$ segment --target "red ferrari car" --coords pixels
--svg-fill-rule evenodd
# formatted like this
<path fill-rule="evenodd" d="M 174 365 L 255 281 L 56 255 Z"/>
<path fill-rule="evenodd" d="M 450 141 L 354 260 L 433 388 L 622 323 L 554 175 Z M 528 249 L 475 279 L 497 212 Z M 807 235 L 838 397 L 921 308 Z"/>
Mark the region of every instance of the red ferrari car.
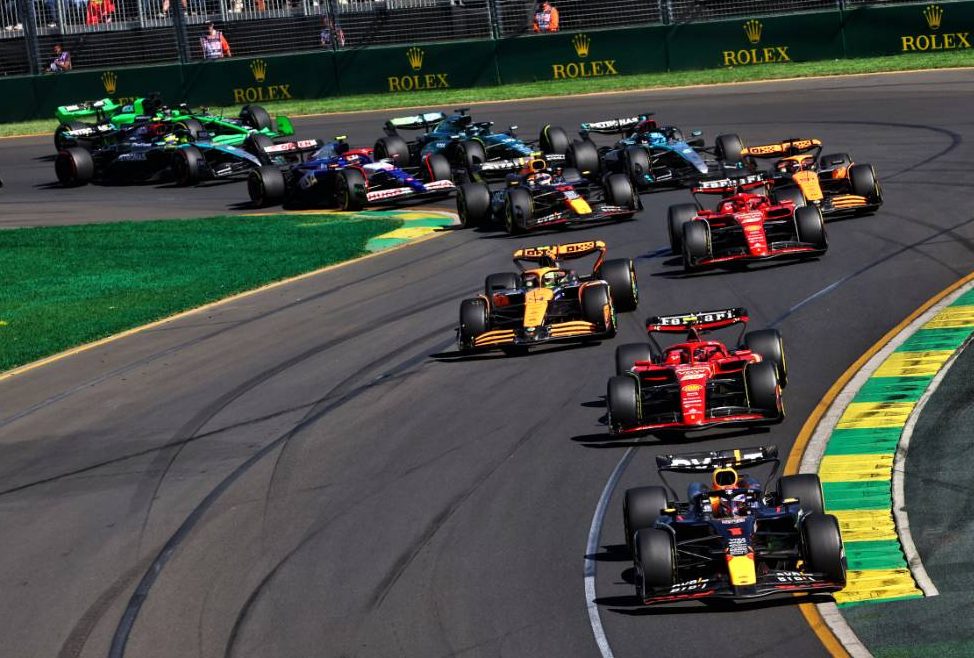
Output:
<path fill-rule="evenodd" d="M 828 244 L 821 210 L 815 206 L 798 207 L 791 198 L 780 198 L 768 192 L 769 181 L 762 173 L 738 179 L 704 181 L 692 190 L 693 194 L 722 194 L 715 210 L 702 209 L 700 202 L 670 206 L 668 213 L 668 227 L 672 252 L 682 255 L 686 271 L 734 262 L 764 260 L 783 257 L 809 257 L 824 254 Z"/>
<path fill-rule="evenodd" d="M 621 435 L 667 431 L 693 431 L 721 425 L 774 424 L 784 419 L 781 390 L 786 384 L 787 372 L 782 340 L 778 331 L 773 329 L 745 332 L 748 316 L 745 308 L 651 317 L 646 322 L 651 342 L 622 345 L 616 351 L 616 375 L 608 381 L 607 400 L 610 433 Z M 718 341 L 704 339 L 701 334 L 741 324 L 740 346 L 733 349 Z M 654 338 L 653 333 L 687 333 L 686 341 L 662 349 Z"/>

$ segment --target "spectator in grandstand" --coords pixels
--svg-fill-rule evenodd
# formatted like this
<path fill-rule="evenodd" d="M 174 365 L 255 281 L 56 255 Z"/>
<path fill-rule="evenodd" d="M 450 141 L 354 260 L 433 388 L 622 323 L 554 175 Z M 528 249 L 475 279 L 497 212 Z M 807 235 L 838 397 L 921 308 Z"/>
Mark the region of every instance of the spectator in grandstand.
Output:
<path fill-rule="evenodd" d="M 159 15 L 160 18 L 164 18 L 168 15 L 170 8 L 170 0 L 162 0 L 161 11 Z M 187 7 L 187 0 L 181 0 L 181 4 L 185 14 L 186 13 Z"/>
<path fill-rule="evenodd" d="M 320 45 L 324 48 L 342 48 L 345 44 L 345 35 L 340 25 L 332 22 L 328 17 L 322 17 L 322 29 L 320 33 Z"/>
<path fill-rule="evenodd" d="M 214 23 L 212 21 L 205 23 L 207 30 L 200 39 L 203 58 L 209 60 L 227 57 L 231 57 L 231 51 L 228 43 L 222 32 L 216 30 Z"/>
<path fill-rule="evenodd" d="M 54 44 L 53 51 L 55 56 L 49 66 L 49 70 L 56 73 L 60 72 L 69 71 L 72 69 L 71 57 L 69 52 L 63 49 L 61 44 Z"/>
<path fill-rule="evenodd" d="M 88 3 L 85 21 L 87 25 L 96 25 L 102 23 L 111 23 L 112 21 L 115 8 L 112 0 L 88 0 Z"/>
<path fill-rule="evenodd" d="M 55 0 L 44 0 L 43 4 L 45 9 L 41 13 L 40 18 L 46 23 L 49 28 L 57 28 L 57 14 Z"/>
<path fill-rule="evenodd" d="M 557 9 L 551 5 L 550 0 L 543 0 L 538 4 L 538 9 L 534 16 L 533 31 L 541 33 L 546 32 L 557 32 L 559 29 L 559 13 Z"/>

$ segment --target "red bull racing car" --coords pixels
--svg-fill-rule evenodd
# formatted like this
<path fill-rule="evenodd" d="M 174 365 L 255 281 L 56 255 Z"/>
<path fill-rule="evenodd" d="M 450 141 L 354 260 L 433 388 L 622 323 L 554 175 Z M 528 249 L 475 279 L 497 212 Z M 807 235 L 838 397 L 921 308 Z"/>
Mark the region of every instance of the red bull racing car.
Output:
<path fill-rule="evenodd" d="M 621 345 L 616 352 L 616 374 L 607 383 L 607 402 L 610 433 L 626 435 L 671 431 L 694 431 L 724 425 L 764 425 L 778 423 L 785 417 L 781 391 L 788 381 L 783 342 L 779 333 L 773 329 L 745 332 L 748 315 L 744 307 L 723 310 L 651 317 L 646 320 L 650 342 Z M 704 333 L 741 324 L 740 348 L 729 348 L 722 342 L 703 339 Z M 654 338 L 654 333 L 686 333 L 686 340 L 662 349 Z"/>
<path fill-rule="evenodd" d="M 779 467 L 776 446 L 656 456 L 659 477 L 667 486 L 645 486 L 626 490 L 624 501 L 624 520 L 627 544 L 633 552 L 636 592 L 645 605 L 704 599 L 750 599 L 780 594 L 835 592 L 845 588 L 847 566 L 837 518 L 824 512 L 822 489 L 817 474 L 781 476 L 774 491 L 767 490 Z M 691 474 L 710 481 L 689 483 L 686 501 L 681 501 L 664 473 Z M 763 484 L 740 469 L 752 469 L 769 464 L 773 466 Z"/>
<path fill-rule="evenodd" d="M 484 294 L 461 302 L 459 327 L 457 333 L 459 348 L 463 351 L 499 348 L 509 350 L 557 341 L 612 338 L 616 332 L 616 312 L 634 311 L 638 304 L 638 286 L 632 261 L 628 259 L 605 260 L 606 245 L 600 241 L 585 242 L 520 249 L 514 252 L 513 258 L 520 272 L 491 274 L 486 278 Z M 597 256 L 590 275 L 562 267 L 564 261 L 586 257 L 593 254 Z"/>

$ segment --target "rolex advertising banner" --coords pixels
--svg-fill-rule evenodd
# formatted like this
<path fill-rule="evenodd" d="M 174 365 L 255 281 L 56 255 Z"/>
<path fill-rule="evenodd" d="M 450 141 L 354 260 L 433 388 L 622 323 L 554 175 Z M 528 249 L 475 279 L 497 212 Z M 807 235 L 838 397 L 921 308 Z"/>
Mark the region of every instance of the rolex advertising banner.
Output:
<path fill-rule="evenodd" d="M 733 21 L 718 21 L 676 25 L 668 29 L 669 69 L 676 70 L 753 66 L 768 63 L 783 63 L 843 58 L 840 12 L 830 11 L 786 16 L 743 17 Z"/>
<path fill-rule="evenodd" d="M 923 5 L 873 6 L 857 8 L 845 13 L 844 26 L 847 56 L 860 57 L 918 52 L 934 52 L 964 49 L 970 49 L 974 43 L 974 3 L 940 3 Z"/>
<path fill-rule="evenodd" d="M 661 27 L 634 28 L 532 35 L 497 41 L 497 60 L 500 79 L 505 84 L 552 80 L 575 80 L 610 77 L 638 73 L 666 71 L 665 28 Z"/>
<path fill-rule="evenodd" d="M 437 44 L 423 44 L 338 51 L 337 56 L 337 71 L 340 93 L 344 95 L 370 93 L 408 94 L 416 91 L 498 85 L 494 54 L 494 41 L 470 41 Z"/>

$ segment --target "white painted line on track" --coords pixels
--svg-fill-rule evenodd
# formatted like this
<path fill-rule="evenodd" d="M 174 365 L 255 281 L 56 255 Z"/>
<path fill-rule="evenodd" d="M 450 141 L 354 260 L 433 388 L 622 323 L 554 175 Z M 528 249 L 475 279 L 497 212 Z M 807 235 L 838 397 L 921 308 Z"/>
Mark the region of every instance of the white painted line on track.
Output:
<path fill-rule="evenodd" d="M 589 619 L 595 641 L 603 658 L 613 658 L 613 654 L 608 642 L 601 620 L 596 597 L 595 579 L 596 575 L 596 560 L 591 557 L 598 551 L 601 541 L 602 528 L 608 504 L 622 474 L 625 470 L 635 453 L 635 447 L 630 447 L 626 451 L 611 474 L 603 489 L 594 513 L 587 541 L 584 571 L 584 586 Z"/>

